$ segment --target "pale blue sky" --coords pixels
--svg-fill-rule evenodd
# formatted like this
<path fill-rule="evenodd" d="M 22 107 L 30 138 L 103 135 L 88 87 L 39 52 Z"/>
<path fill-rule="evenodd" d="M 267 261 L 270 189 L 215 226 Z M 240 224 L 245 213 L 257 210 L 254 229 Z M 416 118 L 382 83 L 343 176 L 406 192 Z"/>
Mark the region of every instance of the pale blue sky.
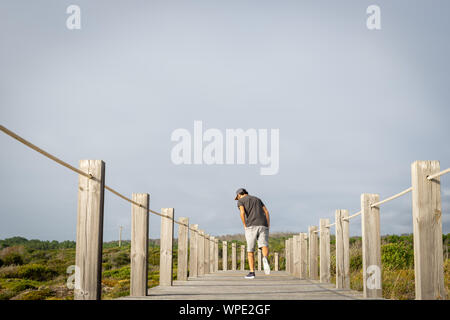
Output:
<path fill-rule="evenodd" d="M 175 207 L 175 216 L 187 216 L 212 235 L 243 232 L 234 198 L 234 191 L 242 186 L 263 199 L 272 214 L 272 231 L 305 232 L 309 225 L 317 225 L 320 218 L 333 218 L 335 208 L 347 208 L 352 213 L 358 211 L 361 192 L 378 193 L 385 198 L 410 186 L 410 164 L 415 160 L 440 160 L 442 169 L 450 166 L 449 90 L 450 56 L 448 1 L 286 1 L 250 0 L 194 1 L 31 1 L 3 0 L 0 4 L 0 120 L 3 125 L 74 165 L 81 159 L 103 159 L 106 163 L 106 183 L 123 193 L 146 192 L 150 194 L 151 208 Z M 30 238 L 65 240 L 75 238 L 76 222 L 77 176 L 1 133 L 0 138 L 0 238 L 20 235 Z M 178 128 L 193 130 L 194 120 L 202 120 L 206 129 L 251 128 L 280 129 L 280 172 L 274 176 L 259 176 L 259 166 L 173 165 L 170 159 L 172 131 Z M 381 207 L 381 230 L 383 234 L 412 232 L 411 194 Z M 124 237 L 129 238 L 131 209 L 129 204 L 106 191 L 104 240 L 116 239 L 119 225 L 124 225 Z M 450 179 L 448 175 L 442 178 L 443 232 L 450 231 Z M 82 29 L 71 31 L 66 28 L 66 9 L 71 3 L 81 6 Z M 381 8 L 381 31 L 369 31 L 366 27 L 366 7 L 377 3 Z M 159 238 L 160 217 L 150 216 L 150 237 Z M 351 234 L 360 234 L 360 217 L 350 224 Z"/>

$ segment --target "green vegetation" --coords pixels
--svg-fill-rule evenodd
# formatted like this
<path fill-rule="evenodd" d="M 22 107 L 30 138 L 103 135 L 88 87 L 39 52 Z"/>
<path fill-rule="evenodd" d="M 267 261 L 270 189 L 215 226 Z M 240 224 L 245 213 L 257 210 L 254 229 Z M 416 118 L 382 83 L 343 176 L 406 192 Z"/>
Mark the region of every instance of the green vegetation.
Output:
<path fill-rule="evenodd" d="M 66 284 L 69 277 L 72 273 L 67 273 L 68 267 L 75 264 L 75 242 L 71 241 L 48 241 L 30 240 L 20 237 L 0 240 L 0 300 L 16 299 L 27 300 L 40 300 L 45 299 L 52 300 L 73 299 L 73 290 L 69 289 Z M 390 299 L 414 299 L 414 266 L 413 243 L 412 235 L 390 235 L 382 237 L 382 271 L 383 297 Z M 123 241 L 120 248 L 117 241 L 104 243 L 102 259 L 103 272 L 102 277 L 102 299 L 111 299 L 129 295 L 130 285 L 130 241 Z M 350 242 L 350 258 L 351 288 L 355 290 L 362 290 L 362 262 L 361 237 L 351 237 Z M 148 287 L 158 286 L 159 278 L 159 240 L 149 240 Z M 271 252 L 269 259 L 273 266 L 273 253 L 278 252 L 280 257 L 279 262 L 280 271 L 285 269 L 285 254 L 284 250 L 285 240 L 292 236 L 292 233 L 273 233 L 270 238 L 270 248 Z M 222 240 L 228 241 L 228 256 L 231 257 L 231 242 L 237 243 L 238 268 L 240 264 L 240 245 L 246 244 L 243 235 L 228 235 L 219 237 L 219 258 L 222 257 Z M 450 262 L 448 258 L 449 234 L 443 236 L 444 248 L 445 285 L 449 293 L 450 279 Z M 335 241 L 332 235 L 331 240 L 331 264 L 332 282 L 335 282 Z M 175 241 L 174 252 L 174 279 L 176 279 L 177 267 L 177 250 Z M 227 268 L 231 269 L 231 259 L 229 259 Z"/>

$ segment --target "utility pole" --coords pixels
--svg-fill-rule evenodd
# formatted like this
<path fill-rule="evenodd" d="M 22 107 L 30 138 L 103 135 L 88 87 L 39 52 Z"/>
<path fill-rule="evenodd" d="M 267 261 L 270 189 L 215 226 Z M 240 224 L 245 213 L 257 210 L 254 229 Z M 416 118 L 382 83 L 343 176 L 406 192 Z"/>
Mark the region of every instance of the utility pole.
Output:
<path fill-rule="evenodd" d="M 121 247 L 122 232 L 123 226 L 119 226 L 119 247 Z"/>

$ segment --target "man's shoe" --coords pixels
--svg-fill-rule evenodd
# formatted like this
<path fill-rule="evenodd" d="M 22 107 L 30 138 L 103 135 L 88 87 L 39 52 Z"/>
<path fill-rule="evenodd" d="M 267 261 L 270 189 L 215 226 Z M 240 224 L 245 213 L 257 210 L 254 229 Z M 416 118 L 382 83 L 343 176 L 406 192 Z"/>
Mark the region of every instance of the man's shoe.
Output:
<path fill-rule="evenodd" d="M 249 274 L 245 276 L 245 279 L 254 279 L 255 277 L 255 272 L 249 272 Z"/>
<path fill-rule="evenodd" d="M 267 257 L 263 257 L 263 265 L 265 274 L 268 275 L 270 274 L 270 267 Z"/>

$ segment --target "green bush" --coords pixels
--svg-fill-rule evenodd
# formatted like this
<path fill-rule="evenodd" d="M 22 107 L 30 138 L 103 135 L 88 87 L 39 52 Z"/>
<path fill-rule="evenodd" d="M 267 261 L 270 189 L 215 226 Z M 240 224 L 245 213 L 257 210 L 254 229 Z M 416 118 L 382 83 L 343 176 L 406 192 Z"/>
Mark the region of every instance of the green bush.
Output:
<path fill-rule="evenodd" d="M 48 297 L 52 296 L 53 294 L 51 290 L 47 288 L 43 288 L 43 289 L 29 291 L 20 296 L 20 300 L 43 300 Z"/>
<path fill-rule="evenodd" d="M 413 267 L 414 260 L 414 256 L 413 249 L 412 245 L 404 242 L 395 242 L 382 245 L 381 250 L 381 258 L 383 267 L 390 270 L 399 269 L 408 269 Z"/>
<path fill-rule="evenodd" d="M 51 279 L 57 275 L 57 273 L 46 266 L 45 266 L 38 264 L 28 264 L 30 265 L 25 265 L 20 267 L 18 271 L 18 274 L 19 278 L 34 280 L 39 281 L 46 281 Z"/>
<path fill-rule="evenodd" d="M 362 269 L 362 255 L 363 254 L 359 253 L 355 255 L 352 255 L 350 258 L 350 271 L 352 272 L 357 271 Z"/>
<path fill-rule="evenodd" d="M 13 252 L 3 257 L 3 263 L 6 265 L 21 265 L 23 264 L 23 260 L 22 256 L 17 253 Z"/>
<path fill-rule="evenodd" d="M 125 266 L 119 269 L 107 270 L 103 272 L 103 277 L 109 278 L 120 279 L 129 279 L 130 277 L 130 266 Z"/>

